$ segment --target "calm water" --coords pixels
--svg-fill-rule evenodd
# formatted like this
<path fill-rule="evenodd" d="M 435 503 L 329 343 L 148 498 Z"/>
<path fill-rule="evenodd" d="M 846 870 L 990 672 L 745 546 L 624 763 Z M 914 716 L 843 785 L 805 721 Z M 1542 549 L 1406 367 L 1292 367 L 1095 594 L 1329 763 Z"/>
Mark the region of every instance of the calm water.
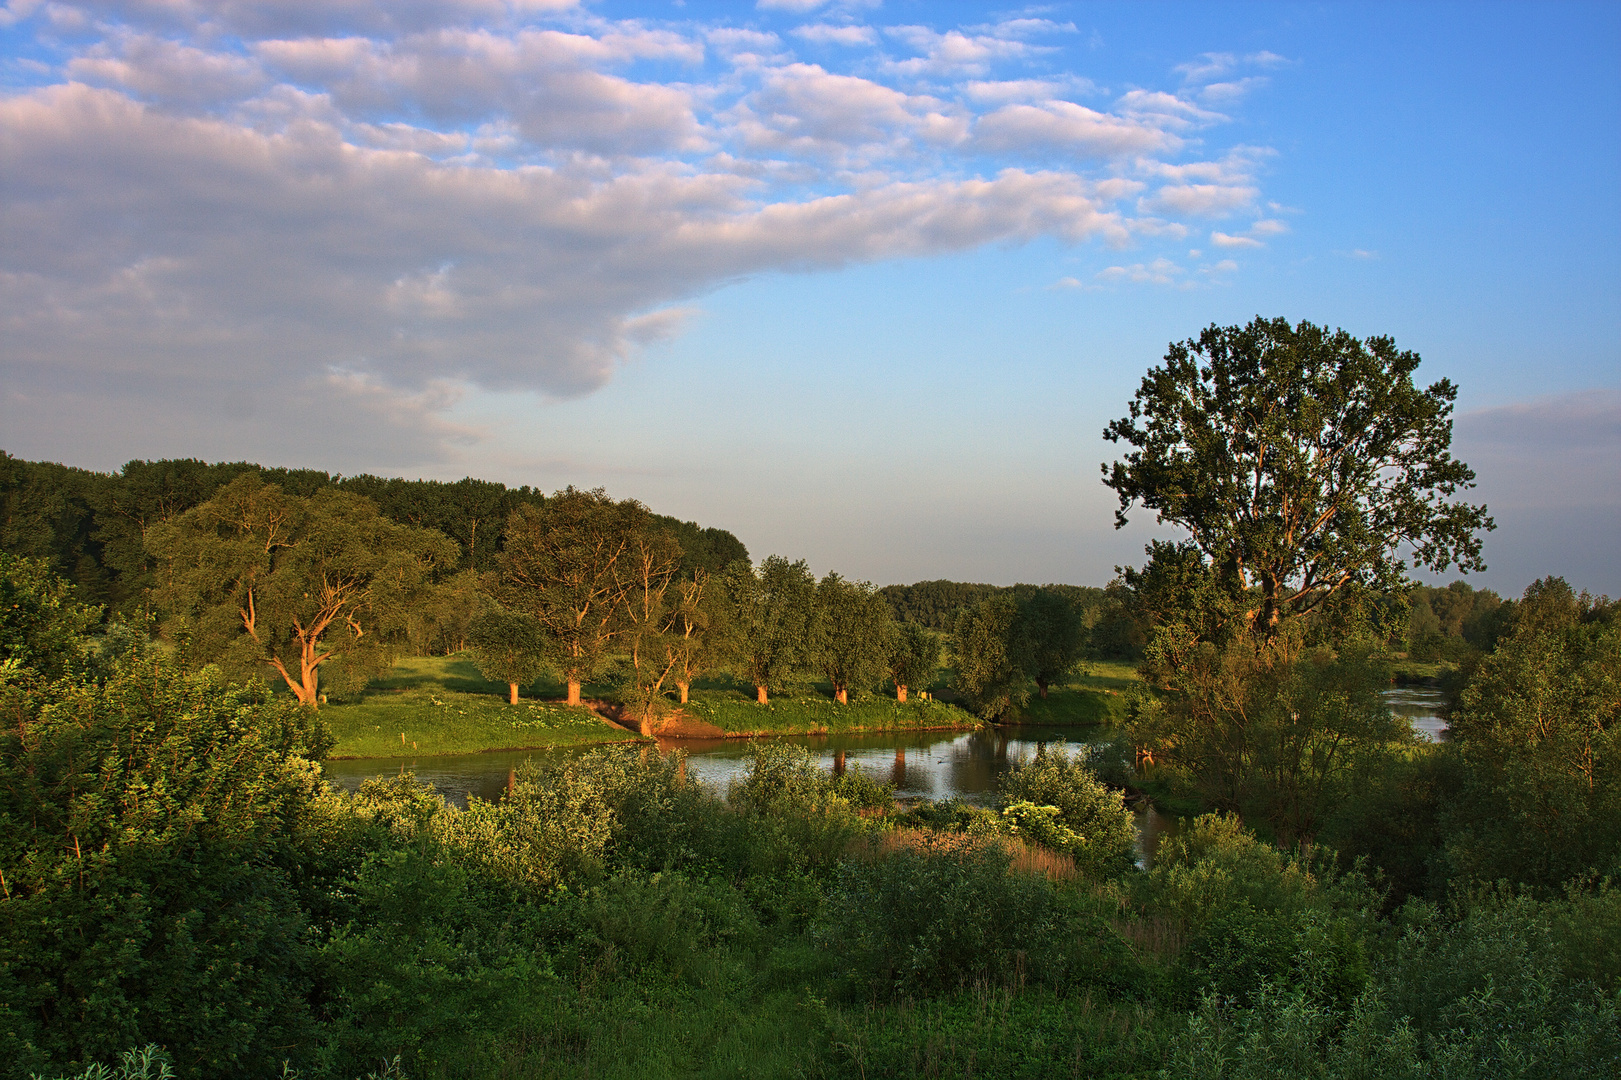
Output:
<path fill-rule="evenodd" d="M 1445 694 L 1438 689 L 1422 686 L 1395 687 L 1384 692 L 1385 700 L 1394 714 L 1406 717 L 1417 734 L 1432 741 L 1438 741 L 1445 737 L 1446 723 L 1438 714 L 1445 704 Z"/>
<path fill-rule="evenodd" d="M 841 754 L 846 768 L 856 766 L 874 777 L 894 783 L 897 796 L 904 799 L 960 797 L 975 804 L 991 802 L 999 776 L 1017 762 L 1033 756 L 1040 745 L 1086 747 L 1067 729 L 1022 727 L 1009 732 L 884 733 L 865 735 L 785 737 L 788 741 L 804 745 L 823 768 L 833 770 Z M 578 754 L 581 750 L 528 750 L 402 759 L 328 761 L 325 774 L 343 789 L 355 790 L 364 779 L 410 771 L 460 807 L 470 795 L 493 802 L 501 797 L 513 772 L 526 760 Z M 725 793 L 732 779 L 746 770 L 750 753 L 748 740 L 673 740 L 661 743 L 661 750 L 682 749 L 688 754 L 688 774 L 718 793 Z M 1416 731 L 1433 740 L 1444 737 L 1445 725 L 1437 714 L 1445 699 L 1439 691 L 1422 687 L 1402 687 L 1385 692 L 1393 712 L 1408 718 Z M 1176 821 L 1150 809 L 1137 812 L 1140 851 L 1146 864 L 1162 835 L 1174 829 Z"/>
<path fill-rule="evenodd" d="M 1026 727 L 1011 733 L 983 732 L 884 733 L 864 735 L 784 737 L 788 741 L 805 746 L 823 768 L 833 770 L 842 754 L 845 768 L 858 767 L 869 775 L 894 784 L 897 796 L 904 799 L 959 797 L 982 805 L 993 799 L 998 777 L 1015 763 L 1034 755 L 1040 745 L 1080 747 L 1088 744 L 1075 740 L 1073 730 Z M 469 795 L 492 801 L 502 796 L 512 772 L 528 759 L 579 754 L 580 750 L 539 750 L 382 760 L 328 761 L 326 775 L 344 789 L 355 790 L 364 779 L 406 771 L 431 784 L 453 804 L 464 806 Z M 718 793 L 725 793 L 732 779 L 747 771 L 750 750 L 748 739 L 686 740 L 661 742 L 661 750 L 681 749 L 688 754 L 688 774 Z M 1140 854 L 1146 863 L 1162 835 L 1175 828 L 1175 821 L 1149 808 L 1136 814 Z"/>

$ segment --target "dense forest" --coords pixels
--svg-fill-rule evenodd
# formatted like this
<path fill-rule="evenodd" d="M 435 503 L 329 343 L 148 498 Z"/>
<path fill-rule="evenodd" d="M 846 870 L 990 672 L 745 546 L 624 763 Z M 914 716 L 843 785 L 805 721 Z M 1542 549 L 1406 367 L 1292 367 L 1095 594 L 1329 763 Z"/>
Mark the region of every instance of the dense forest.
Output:
<path fill-rule="evenodd" d="M 135 462 L 111 476 L 4 458 L 0 583 L 0 1077 L 747 1077 L 1572 1078 L 1621 1074 L 1621 605 L 1549 575 L 1510 599 L 1463 584 L 1416 586 L 1406 571 L 1480 570 L 1487 509 L 1462 501 L 1474 474 L 1449 456 L 1451 384 L 1413 385 L 1417 357 L 1385 340 L 1260 319 L 1174 345 L 1106 435 L 1132 449 L 1104 473 L 1126 516 L 1148 508 L 1188 538 L 1154 542 L 1106 588 L 929 582 L 878 589 L 776 554 L 755 562 L 728 532 L 675 521 L 605 492 L 397 481 L 192 462 Z M 861 768 L 823 770 L 801 743 L 763 738 L 724 790 L 689 775 L 686 754 L 643 737 L 709 679 L 761 725 L 813 698 L 829 712 L 949 710 L 993 745 L 1088 666 L 1108 664 L 1118 709 L 1077 750 L 1053 744 L 1007 765 L 988 800 L 906 798 Z M 538 756 L 511 773 L 504 795 L 453 805 L 404 770 L 342 792 L 322 779 L 335 709 L 407 659 L 447 650 L 472 659 L 514 718 L 544 669 L 573 721 L 596 724 L 586 686 L 632 724 L 618 745 Z M 1424 679 L 1446 694 L 1447 738 L 1429 741 L 1392 713 L 1386 696 L 1396 679 Z M 1155 845 L 1138 828 L 1150 808 L 1174 822 Z M 954 702 L 907 700 L 931 687 Z"/>

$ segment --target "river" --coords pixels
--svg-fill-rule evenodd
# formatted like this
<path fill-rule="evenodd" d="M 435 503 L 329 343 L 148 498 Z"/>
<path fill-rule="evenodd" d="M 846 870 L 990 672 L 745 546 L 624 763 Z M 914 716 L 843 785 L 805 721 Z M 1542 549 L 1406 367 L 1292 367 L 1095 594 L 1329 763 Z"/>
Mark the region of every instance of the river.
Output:
<path fill-rule="evenodd" d="M 1081 747 L 1088 745 L 1074 729 L 1025 726 L 997 731 L 899 733 L 833 736 L 787 736 L 783 739 L 805 746 L 822 767 L 832 771 L 841 753 L 846 767 L 857 766 L 874 777 L 891 782 L 900 799 L 942 799 L 957 797 L 982 805 L 993 800 L 999 776 L 1015 763 L 1033 756 L 1040 745 Z M 324 763 L 327 777 L 345 790 L 355 790 L 364 779 L 408 771 L 432 785 L 452 803 L 464 807 L 469 795 L 492 801 L 500 798 L 512 774 L 526 759 L 582 753 L 578 749 L 510 751 L 394 759 L 337 760 Z M 732 779 L 746 770 L 750 753 L 748 739 L 692 740 L 661 742 L 661 750 L 680 748 L 688 754 L 688 774 L 718 793 L 725 793 Z M 1445 699 L 1439 691 L 1423 687 L 1401 687 L 1385 692 L 1393 713 L 1407 717 L 1417 733 L 1431 740 L 1442 738 L 1446 726 L 1437 714 Z M 1148 808 L 1137 813 L 1140 855 L 1146 865 L 1161 836 L 1175 829 L 1176 821 Z"/>

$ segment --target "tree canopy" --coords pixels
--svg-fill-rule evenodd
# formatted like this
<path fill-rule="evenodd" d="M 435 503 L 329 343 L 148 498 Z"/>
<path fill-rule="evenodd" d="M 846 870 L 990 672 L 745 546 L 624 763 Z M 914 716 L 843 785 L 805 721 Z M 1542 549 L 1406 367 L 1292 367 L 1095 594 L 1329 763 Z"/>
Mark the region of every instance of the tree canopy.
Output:
<path fill-rule="evenodd" d="M 391 626 L 432 586 L 435 575 L 456 565 L 456 544 L 436 531 L 394 524 L 366 498 L 328 489 L 307 498 L 289 494 L 249 472 L 221 488 L 212 499 L 146 531 L 146 548 L 157 563 L 156 599 L 170 635 L 184 638 L 187 649 L 245 672 L 268 664 L 304 704 L 318 704 L 321 666 L 336 658 L 359 682 L 392 659 Z"/>
<path fill-rule="evenodd" d="M 1257 636 L 1270 640 L 1287 619 L 1320 610 L 1347 589 L 1398 589 L 1405 581 L 1404 552 L 1416 568 L 1482 570 L 1480 531 L 1494 527 L 1484 508 L 1453 498 L 1473 486 L 1474 472 L 1450 454 L 1455 387 L 1445 378 L 1421 390 L 1411 380 L 1421 358 L 1385 337 L 1357 338 L 1310 324 L 1257 317 L 1245 326 L 1209 327 L 1198 338 L 1171 344 L 1163 365 L 1149 370 L 1123 418 L 1108 424 L 1103 436 L 1133 448 L 1123 460 L 1103 467 L 1104 483 L 1118 493 L 1117 528 L 1135 503 L 1157 512 L 1159 522 L 1185 527 L 1199 553 L 1236 603 L 1234 614 Z"/>

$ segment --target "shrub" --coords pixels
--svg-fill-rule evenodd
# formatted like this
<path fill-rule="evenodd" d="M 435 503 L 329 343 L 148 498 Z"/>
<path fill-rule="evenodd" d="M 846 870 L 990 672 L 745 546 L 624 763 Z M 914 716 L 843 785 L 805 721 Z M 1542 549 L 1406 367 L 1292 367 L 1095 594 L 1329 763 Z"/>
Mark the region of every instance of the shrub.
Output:
<path fill-rule="evenodd" d="M 1085 755 L 1041 748 L 1034 760 L 1008 771 L 1001 779 L 1000 790 L 1007 812 L 1016 826 L 1037 841 L 1072 855 L 1081 869 L 1096 876 L 1113 876 L 1127 872 L 1135 865 L 1136 832 L 1133 820 L 1120 792 L 1109 789 L 1087 766 Z M 1043 807 L 1055 808 L 1056 813 L 1044 813 Z"/>
<path fill-rule="evenodd" d="M 58 682 L 34 694 L 13 690 L 1 699 L 8 714 L 0 743 L 0 868 L 8 893 L 0 938 L 0 1058 L 16 1070 L 99 1059 L 148 1041 L 183 1050 L 193 1076 L 271 1076 L 283 1058 L 307 1056 L 315 1033 L 305 998 L 309 957 L 297 893 L 283 862 L 319 788 L 318 768 L 305 757 L 321 737 L 310 711 L 270 700 L 262 687 L 227 687 L 213 669 L 189 675 L 156 656 L 142 656 L 113 670 L 104 686 Z"/>
<path fill-rule="evenodd" d="M 846 957 L 853 980 L 880 994 L 930 994 L 958 988 L 977 980 L 1014 983 L 1040 967 L 1057 937 L 1061 921 L 1055 890 L 1044 876 L 1010 871 L 1008 851 L 996 843 L 965 838 L 940 838 L 931 846 L 915 846 L 847 861 L 841 867 L 818 934 L 828 949 Z"/>

